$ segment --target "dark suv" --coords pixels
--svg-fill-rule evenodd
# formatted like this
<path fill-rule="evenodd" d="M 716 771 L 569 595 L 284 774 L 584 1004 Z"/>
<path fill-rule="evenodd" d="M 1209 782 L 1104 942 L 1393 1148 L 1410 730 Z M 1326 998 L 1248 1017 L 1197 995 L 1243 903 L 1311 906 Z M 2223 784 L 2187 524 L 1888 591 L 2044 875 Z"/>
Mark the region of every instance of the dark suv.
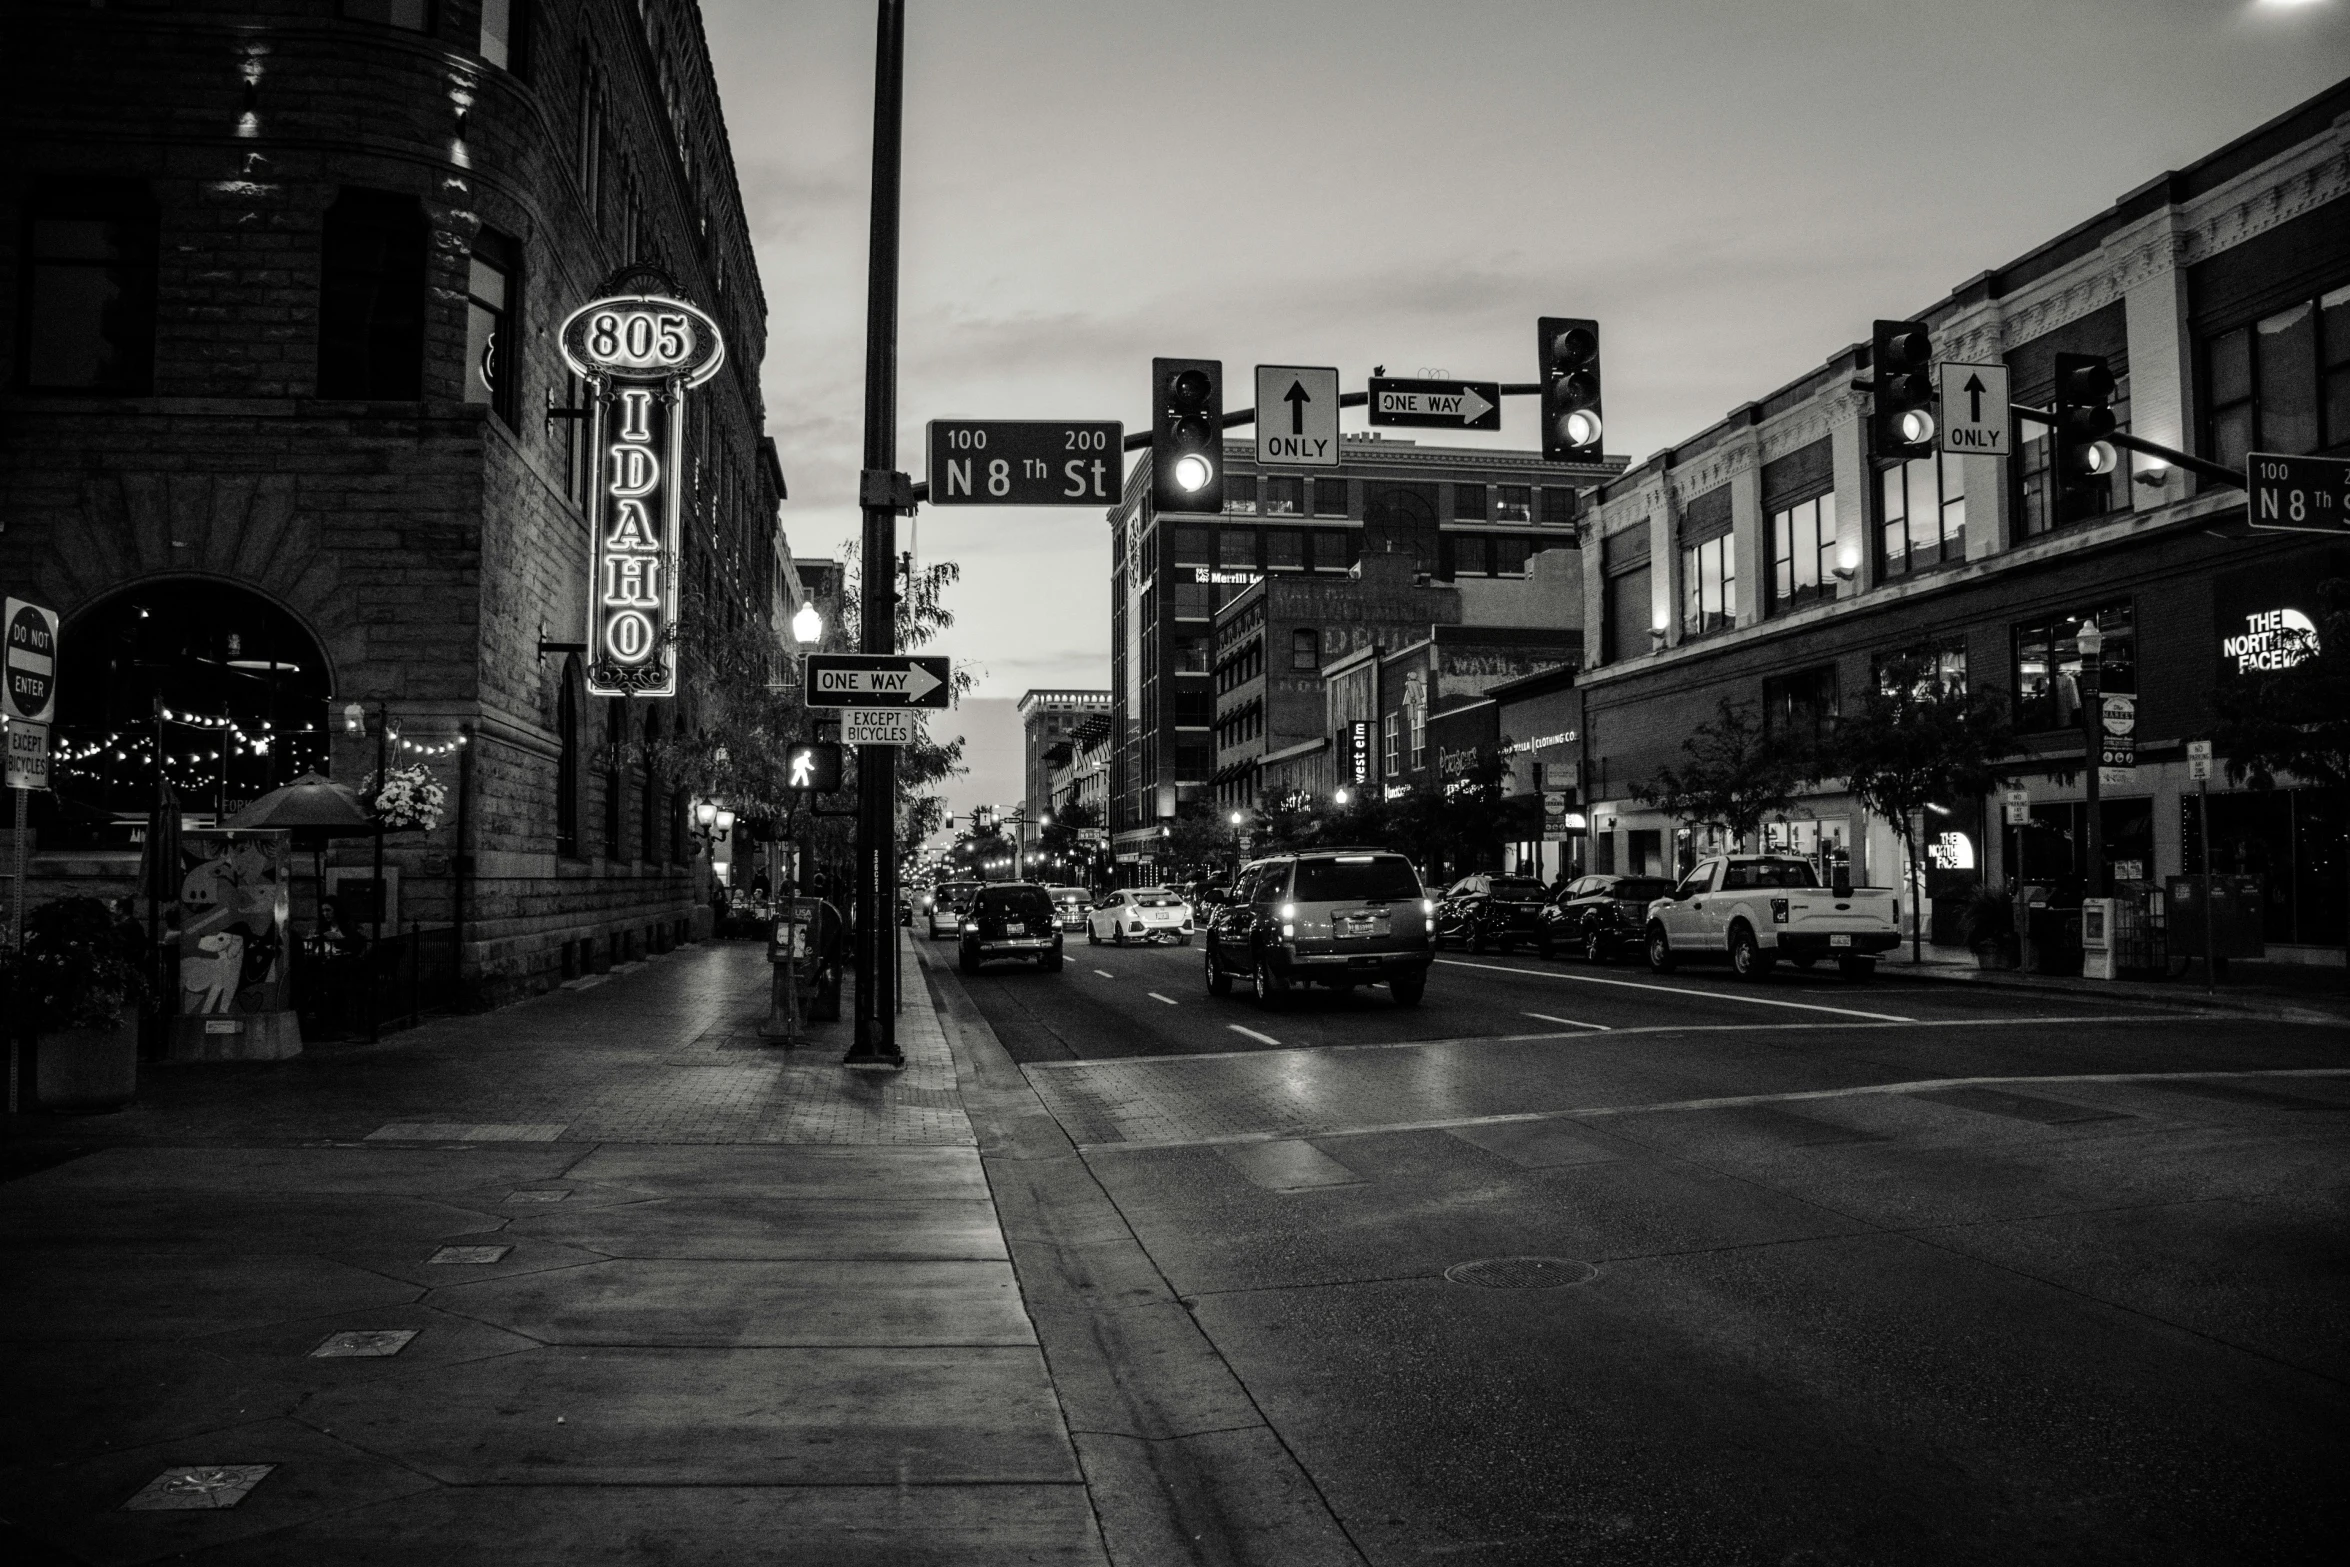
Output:
<path fill-rule="evenodd" d="M 1421 1001 L 1432 956 L 1430 933 L 1433 908 L 1410 861 L 1389 851 L 1311 851 L 1257 861 L 1243 868 L 1228 899 L 1215 907 L 1203 939 L 1206 986 L 1213 996 L 1229 995 L 1236 975 L 1248 979 L 1261 1005 L 1276 1006 L 1295 988 L 1318 983 L 1340 990 L 1383 982 L 1398 1005 L 1415 1007 Z"/>
<path fill-rule="evenodd" d="M 1057 972 L 1063 965 L 1062 935 L 1050 892 L 1039 884 L 987 884 L 976 891 L 962 915 L 959 936 L 959 968 L 966 974 L 977 973 L 984 962 L 1007 958 L 1033 958 L 1042 972 Z"/>
<path fill-rule="evenodd" d="M 1459 940 L 1475 953 L 1485 953 L 1491 946 L 1506 951 L 1516 942 L 1532 943 L 1538 940 L 1540 915 L 1547 893 L 1539 879 L 1479 873 L 1456 882 L 1439 900 L 1435 916 L 1434 941 L 1440 948 L 1447 940 Z"/>

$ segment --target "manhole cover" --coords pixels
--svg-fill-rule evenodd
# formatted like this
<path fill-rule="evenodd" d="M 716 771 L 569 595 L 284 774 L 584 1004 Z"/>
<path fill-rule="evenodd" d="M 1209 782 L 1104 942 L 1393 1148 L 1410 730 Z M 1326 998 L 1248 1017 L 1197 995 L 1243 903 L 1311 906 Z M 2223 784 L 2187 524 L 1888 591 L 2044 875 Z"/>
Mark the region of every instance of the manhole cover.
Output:
<path fill-rule="evenodd" d="M 1555 1288 L 1582 1284 L 1596 1278 L 1598 1270 L 1593 1265 L 1576 1260 L 1545 1257 L 1512 1257 L 1480 1260 L 1459 1264 L 1447 1269 L 1444 1276 L 1448 1281 L 1499 1289 Z"/>

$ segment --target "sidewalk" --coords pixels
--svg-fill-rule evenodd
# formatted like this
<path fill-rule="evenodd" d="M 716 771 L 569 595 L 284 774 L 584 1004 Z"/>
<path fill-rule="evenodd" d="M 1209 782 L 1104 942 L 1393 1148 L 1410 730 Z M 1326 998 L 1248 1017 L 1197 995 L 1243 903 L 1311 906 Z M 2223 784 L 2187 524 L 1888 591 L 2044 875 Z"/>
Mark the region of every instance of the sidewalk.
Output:
<path fill-rule="evenodd" d="M 1969 948 L 1927 944 L 1921 962 L 1913 962 L 1907 944 L 1879 960 L 1878 973 L 1887 977 L 1961 983 L 2127 999 L 2188 1009 L 2293 1022 L 2350 1022 L 2350 988 L 2339 969 L 2267 963 L 2237 962 L 2231 977 L 2207 993 L 2200 964 L 2189 977 L 2167 981 L 2125 980 L 2108 981 L 1981 968 Z"/>
<path fill-rule="evenodd" d="M 901 1075 L 845 1072 L 845 1023 L 790 1052 L 757 1040 L 768 975 L 762 948 L 743 943 L 684 949 L 598 983 L 366 1044 L 318 1047 L 291 1062 L 149 1068 L 138 1105 L 113 1117 L 18 1117 L 1 1190 L 0 1544 L 18 1562 L 539 1563 L 783 1561 L 832 1564 L 1105 1563 L 1092 1505 L 1012 1267 L 939 1018 L 909 963 Z"/>

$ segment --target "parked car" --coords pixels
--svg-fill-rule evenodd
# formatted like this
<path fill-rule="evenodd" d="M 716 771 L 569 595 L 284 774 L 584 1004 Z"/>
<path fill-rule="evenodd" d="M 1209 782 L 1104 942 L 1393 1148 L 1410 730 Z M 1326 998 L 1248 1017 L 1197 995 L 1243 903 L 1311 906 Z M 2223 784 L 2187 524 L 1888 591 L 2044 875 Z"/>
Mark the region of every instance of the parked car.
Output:
<path fill-rule="evenodd" d="M 1643 948 L 1648 906 L 1674 889 L 1669 878 L 1602 874 L 1578 878 L 1559 890 L 1543 908 L 1537 938 L 1538 951 L 1545 957 L 1562 950 L 1599 963 L 1609 962 L 1621 952 Z"/>
<path fill-rule="evenodd" d="M 1314 983 L 1342 990 L 1365 984 L 1385 984 L 1396 1004 L 1410 1008 L 1421 1003 L 1432 958 L 1431 927 L 1435 909 L 1410 861 L 1397 854 L 1374 851 L 1314 851 L 1260 860 L 1244 868 L 1229 900 L 1217 908 L 1204 933 L 1205 985 L 1212 996 L 1228 996 L 1236 976 L 1248 980 L 1262 1006 L 1278 1006 L 1293 990 Z"/>
<path fill-rule="evenodd" d="M 1437 903 L 1433 936 L 1436 947 L 1457 940 L 1479 954 L 1497 946 L 1505 950 L 1514 941 L 1534 942 L 1538 936 L 1540 911 L 1547 893 L 1539 879 L 1477 873 L 1456 881 Z"/>
<path fill-rule="evenodd" d="M 1047 891 L 1053 902 L 1058 928 L 1065 932 L 1083 930 L 1094 901 L 1093 894 L 1083 887 L 1056 885 L 1047 887 Z"/>
<path fill-rule="evenodd" d="M 965 974 L 976 974 L 985 962 L 1009 958 L 1033 959 L 1042 972 L 1056 972 L 1063 966 L 1063 943 L 1051 897 L 1044 887 L 1027 883 L 996 883 L 979 887 L 963 912 L 959 937 L 959 967 Z"/>
<path fill-rule="evenodd" d="M 1649 965 L 1658 974 L 1670 973 L 1682 959 L 1727 957 L 1739 977 L 1760 980 L 1781 956 L 1802 968 L 1832 955 L 1845 975 L 1858 978 L 1873 972 L 1877 954 L 1900 945 L 1893 891 L 1840 884 L 1822 889 L 1811 861 L 1788 857 L 1732 855 L 1712 857 L 1699 861 L 1672 891 L 1649 908 L 1645 928 Z"/>
<path fill-rule="evenodd" d="M 1191 907 L 1175 890 L 1146 887 L 1113 891 L 1097 902 L 1088 914 L 1087 929 L 1089 945 L 1113 940 L 1119 947 L 1138 942 L 1168 942 L 1190 946 L 1194 931 Z"/>
<path fill-rule="evenodd" d="M 958 937 L 960 933 L 963 912 L 980 887 L 981 883 L 970 881 L 941 882 L 932 890 L 926 912 L 929 924 L 929 934 L 933 939 Z"/>

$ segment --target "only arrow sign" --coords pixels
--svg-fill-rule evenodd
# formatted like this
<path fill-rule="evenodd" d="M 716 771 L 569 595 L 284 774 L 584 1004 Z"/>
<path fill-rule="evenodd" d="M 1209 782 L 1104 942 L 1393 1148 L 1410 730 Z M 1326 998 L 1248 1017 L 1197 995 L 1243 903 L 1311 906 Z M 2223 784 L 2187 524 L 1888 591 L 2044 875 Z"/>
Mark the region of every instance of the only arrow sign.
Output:
<path fill-rule="evenodd" d="M 1970 401 L 1969 423 L 1978 425 L 1982 423 L 1982 398 L 1986 389 L 1979 375 L 1970 374 L 1962 389 L 1968 394 Z"/>
<path fill-rule="evenodd" d="M 1290 404 L 1292 416 L 1292 435 L 1302 435 L 1304 431 L 1305 406 L 1312 400 L 1299 381 L 1294 381 L 1283 399 Z"/>

